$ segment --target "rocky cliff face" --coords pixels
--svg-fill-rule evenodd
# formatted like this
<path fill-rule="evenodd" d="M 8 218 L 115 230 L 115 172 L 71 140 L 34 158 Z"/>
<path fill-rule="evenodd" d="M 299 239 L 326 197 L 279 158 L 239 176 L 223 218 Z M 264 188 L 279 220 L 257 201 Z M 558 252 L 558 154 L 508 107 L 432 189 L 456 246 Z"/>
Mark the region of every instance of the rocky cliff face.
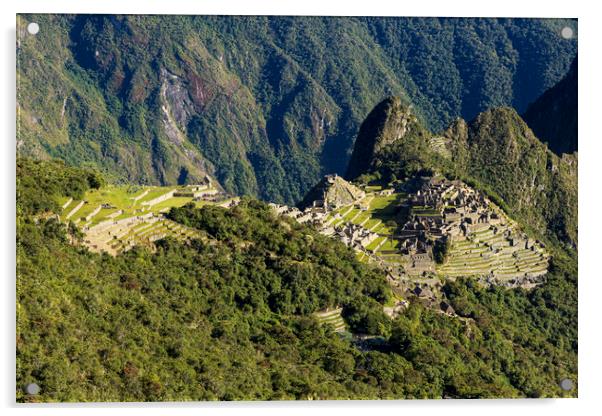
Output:
<path fill-rule="evenodd" d="M 185 130 L 187 122 L 194 110 L 188 87 L 181 78 L 162 69 L 161 74 L 161 84 L 159 96 L 161 108 L 161 117 L 163 124 L 163 130 L 167 139 L 163 141 L 164 154 L 169 158 L 168 162 L 160 164 L 155 162 L 155 169 L 160 171 L 160 177 L 166 182 L 182 184 L 189 183 L 200 183 L 207 175 L 215 177 L 215 166 L 202 155 L 201 151 L 190 143 Z M 180 165 L 179 171 L 170 170 L 170 165 Z M 177 178 L 169 177 L 174 174 L 178 174 Z M 156 162 L 162 159 L 157 158 Z"/>

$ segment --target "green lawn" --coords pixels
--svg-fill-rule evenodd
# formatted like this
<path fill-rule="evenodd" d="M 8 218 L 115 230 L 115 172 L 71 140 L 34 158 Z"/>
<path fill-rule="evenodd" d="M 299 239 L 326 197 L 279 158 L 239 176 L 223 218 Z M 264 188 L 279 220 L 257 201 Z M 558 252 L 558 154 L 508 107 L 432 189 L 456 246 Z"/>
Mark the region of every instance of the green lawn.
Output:
<path fill-rule="evenodd" d="M 372 218 L 363 226 L 367 229 L 370 229 L 376 225 L 380 223 L 380 220 Z"/>
<path fill-rule="evenodd" d="M 344 220 L 347 221 L 352 221 L 350 220 L 356 216 L 359 212 L 359 210 L 354 208 L 353 208 L 347 212 L 343 217 Z"/>
<path fill-rule="evenodd" d="M 141 205 L 142 203 L 151 201 L 152 200 L 163 195 L 168 192 L 174 189 L 176 187 L 152 187 L 147 195 L 146 195 L 138 201 L 137 200 L 137 204 Z"/>
<path fill-rule="evenodd" d="M 93 225 L 108 218 L 106 217 L 118 210 L 123 210 L 123 213 L 114 219 L 121 219 L 136 215 L 143 214 L 150 212 L 158 212 L 162 209 L 177 206 L 181 206 L 192 201 L 192 198 L 186 197 L 177 197 L 171 198 L 149 207 L 142 204 L 167 193 L 176 187 L 144 187 L 122 186 L 110 185 L 100 190 L 91 190 L 86 193 L 84 198 L 88 203 L 83 206 L 73 215 L 71 219 L 81 219 L 92 212 L 99 206 L 103 204 L 107 204 L 113 208 L 104 208 L 90 221 Z M 80 201 L 74 201 L 62 212 L 62 217 L 66 216 Z M 134 201 L 134 197 L 145 192 L 146 190 L 150 190 L 144 197 L 137 201 Z M 197 206 L 203 205 L 198 203 Z"/>
<path fill-rule="evenodd" d="M 127 186 L 120 186 L 110 185 L 99 190 L 93 190 L 86 192 L 85 198 L 90 204 L 97 205 L 104 203 L 109 204 L 118 208 L 123 209 L 132 206 L 134 201 L 130 198 L 141 192 L 129 193 L 137 189 L 135 187 Z"/>
<path fill-rule="evenodd" d="M 70 197 L 66 197 L 62 196 L 57 198 L 58 205 L 62 207 L 65 203 L 71 199 Z"/>
<path fill-rule="evenodd" d="M 377 238 L 369 244 L 366 247 L 367 250 L 374 250 L 383 240 L 387 238 L 388 237 L 379 237 Z"/>
<path fill-rule="evenodd" d="M 430 216 L 440 216 L 441 212 L 435 209 L 429 208 L 417 208 L 413 207 L 411 212 L 413 215 Z"/>
<path fill-rule="evenodd" d="M 368 192 L 374 192 L 382 190 L 383 187 L 380 185 L 368 185 L 365 187 L 365 191 Z"/>
<path fill-rule="evenodd" d="M 389 196 L 375 196 L 370 203 L 370 210 L 383 210 L 387 208 L 391 209 L 391 205 L 393 205 L 398 200 L 399 196 L 398 194 L 394 194 Z"/>
<path fill-rule="evenodd" d="M 91 219 L 90 223 L 91 227 L 105 220 L 109 219 L 108 216 L 118 211 L 118 209 L 116 208 L 106 209 L 102 208 L 100 212 Z"/>
<path fill-rule="evenodd" d="M 398 248 L 398 241 L 394 239 L 388 239 L 379 249 L 379 251 L 386 251 L 397 250 Z"/>
<path fill-rule="evenodd" d="M 62 212 L 60 216 L 60 218 L 62 221 L 66 220 L 67 215 L 76 207 L 78 206 L 81 201 L 79 200 L 73 200 Z M 78 209 L 69 219 L 70 221 L 74 221 L 77 217 L 78 219 L 78 214 L 79 210 Z M 83 207 L 79 209 L 81 210 Z"/>
<path fill-rule="evenodd" d="M 353 222 L 353 223 L 358 224 L 360 224 L 365 220 L 370 218 L 370 214 L 368 212 L 364 212 L 357 216 Z"/>
<path fill-rule="evenodd" d="M 192 201 L 192 198 L 188 197 L 173 197 L 152 206 L 151 209 L 152 212 L 159 212 L 165 208 L 177 207 L 182 206 Z"/>

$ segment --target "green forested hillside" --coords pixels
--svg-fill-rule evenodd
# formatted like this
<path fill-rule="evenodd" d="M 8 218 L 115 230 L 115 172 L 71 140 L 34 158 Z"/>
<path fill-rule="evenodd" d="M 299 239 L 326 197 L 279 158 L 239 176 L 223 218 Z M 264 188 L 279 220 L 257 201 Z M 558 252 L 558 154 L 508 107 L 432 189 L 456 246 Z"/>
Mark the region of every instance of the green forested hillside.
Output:
<path fill-rule="evenodd" d="M 110 180 L 169 184 L 192 182 L 206 174 L 215 175 L 226 190 L 279 202 L 298 202 L 323 173 L 344 172 L 359 124 L 373 107 L 386 96 L 397 95 L 414 104 L 414 112 L 432 131 L 439 131 L 458 115 L 470 119 L 491 106 L 511 105 L 520 112 L 565 75 L 576 52 L 577 41 L 560 38 L 559 29 L 568 24 L 577 32 L 577 21 L 525 19 L 354 18 L 303 17 L 24 15 L 17 16 L 19 150 L 23 155 L 60 158 L 72 164 L 98 166 Z M 26 34 L 25 23 L 36 20 L 42 29 L 34 36 Z"/>
<path fill-rule="evenodd" d="M 411 308 L 391 322 L 381 309 L 391 295 L 383 273 L 357 261 L 353 252 L 342 244 L 290 219 L 275 216 L 266 204 L 246 198 L 232 210 L 211 206 L 198 209 L 190 205 L 170 211 L 169 218 L 199 230 L 205 237 L 187 244 L 169 239 L 158 242 L 155 253 L 143 247 L 115 256 L 94 254 L 76 244 L 78 234 L 66 235 L 64 226 L 48 215 L 53 207 L 34 203 L 96 186 L 98 181 L 78 182 L 71 188 L 74 170 L 59 163 L 20 161 L 17 180 L 17 203 L 20 207 L 17 220 L 17 401 L 88 401 L 213 400 L 488 397 L 530 397 L 575 396 L 577 391 L 563 392 L 557 383 L 564 378 L 577 379 L 576 259 L 558 252 L 545 285 L 528 292 L 521 289 L 483 288 L 466 279 L 446 284 L 443 289 L 460 318 L 453 318 L 412 302 Z M 349 327 L 381 334 L 380 345 L 363 350 L 318 321 L 312 313 L 327 306 L 341 306 Z M 42 388 L 37 396 L 23 395 L 22 386 L 34 382 Z M 31 189 L 48 190 L 43 196 L 28 195 Z M 35 187 L 44 181 L 52 187 Z"/>
<path fill-rule="evenodd" d="M 17 219 L 29 216 L 57 213 L 61 210 L 58 203 L 58 197 L 65 196 L 81 199 L 85 191 L 92 188 L 99 189 L 105 182 L 104 178 L 96 171 L 69 166 L 60 160 L 36 161 L 30 159 L 18 158 L 16 167 L 17 183 Z"/>

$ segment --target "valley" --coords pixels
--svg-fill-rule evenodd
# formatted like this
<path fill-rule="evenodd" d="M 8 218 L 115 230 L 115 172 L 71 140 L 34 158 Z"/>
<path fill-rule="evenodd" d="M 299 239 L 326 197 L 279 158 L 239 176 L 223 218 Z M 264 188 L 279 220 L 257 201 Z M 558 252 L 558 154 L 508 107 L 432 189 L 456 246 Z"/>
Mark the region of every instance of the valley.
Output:
<path fill-rule="evenodd" d="M 19 15 L 18 69 L 21 100 L 17 102 L 20 125 L 18 143 L 20 154 L 34 158 L 55 157 L 77 164 L 90 164 L 124 181 L 160 185 L 176 184 L 183 173 L 193 184 L 209 172 L 228 192 L 286 204 L 297 203 L 323 174 L 334 172 L 344 174 L 359 126 L 370 110 L 386 96 L 395 95 L 414 105 L 414 112 L 429 129 L 439 132 L 458 116 L 469 120 L 490 107 L 513 104 L 521 114 L 529 104 L 565 76 L 577 51 L 577 39 L 558 41 L 558 25 L 577 27 L 577 21 L 549 19 L 461 19 L 401 18 L 397 19 L 312 17 L 164 16 L 159 24 L 152 16 Z M 44 31 L 44 38 L 28 36 L 25 27 L 30 20 L 55 30 Z M 39 66 L 31 63 L 44 61 L 49 65 Z M 531 71 L 532 66 L 547 71 Z M 454 58 L 460 50 L 463 59 Z"/>

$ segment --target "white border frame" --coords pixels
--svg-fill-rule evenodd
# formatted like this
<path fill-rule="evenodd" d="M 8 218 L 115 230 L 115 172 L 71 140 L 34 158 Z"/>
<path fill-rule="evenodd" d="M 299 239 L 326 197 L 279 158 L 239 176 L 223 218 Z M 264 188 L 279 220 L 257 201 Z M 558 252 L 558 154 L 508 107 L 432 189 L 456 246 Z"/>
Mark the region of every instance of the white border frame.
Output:
<path fill-rule="evenodd" d="M 598 236 L 602 234 L 598 220 L 600 205 L 600 159 L 602 155 L 600 114 L 601 88 L 600 46 L 602 17 L 592 1 L 565 1 L 527 2 L 523 0 L 507 0 L 496 2 L 461 0 L 424 0 L 411 2 L 376 0 L 221 0 L 217 1 L 201 0 L 97 0 L 22 0 L 15 4 L 1 3 L 3 30 L 1 73 L 3 98 L 0 111 L 4 136 L 1 141 L 2 173 L 4 196 L 0 209 L 3 233 L 0 252 L 4 268 L 2 318 L 4 336 L 0 343 L 2 363 L 0 381 L 2 404 L 9 411 L 4 414 L 29 414 L 40 413 L 56 415 L 87 414 L 106 414 L 108 407 L 113 414 L 163 415 L 167 412 L 177 415 L 187 413 L 193 408 L 212 413 L 260 415 L 269 414 L 305 414 L 309 411 L 316 414 L 330 414 L 340 411 L 350 414 L 364 414 L 374 408 L 384 412 L 431 412 L 467 415 L 506 415 L 516 412 L 544 412 L 548 415 L 575 413 L 591 413 L 599 407 L 600 365 L 599 303 L 602 290 L 596 259 L 599 255 Z M 291 402 L 184 403 L 56 405 L 33 406 L 16 404 L 14 399 L 15 269 L 15 108 L 15 13 L 91 13 L 136 14 L 335 15 L 489 17 L 579 17 L 579 184 L 579 222 L 581 226 L 579 254 L 580 285 L 579 298 L 580 317 L 579 322 L 579 399 L 521 400 L 388 401 L 384 402 L 363 401 Z"/>

